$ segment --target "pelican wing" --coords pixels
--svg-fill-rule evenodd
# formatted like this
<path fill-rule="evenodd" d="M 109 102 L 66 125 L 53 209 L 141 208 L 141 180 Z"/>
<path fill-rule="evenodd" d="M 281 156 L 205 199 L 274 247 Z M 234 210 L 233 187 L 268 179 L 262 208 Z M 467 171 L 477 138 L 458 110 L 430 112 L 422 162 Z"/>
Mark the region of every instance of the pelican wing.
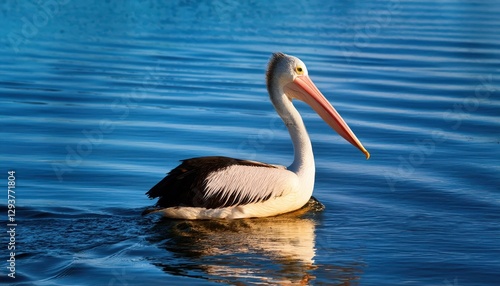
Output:
<path fill-rule="evenodd" d="M 275 197 L 281 196 L 289 192 L 296 183 L 296 175 L 281 166 L 266 164 L 254 161 L 242 160 L 225 157 L 200 157 L 185 160 L 178 166 L 168 173 L 166 177 L 146 193 L 150 198 L 160 198 L 156 206 L 163 208 L 181 206 L 210 208 L 219 208 L 260 202 Z"/>

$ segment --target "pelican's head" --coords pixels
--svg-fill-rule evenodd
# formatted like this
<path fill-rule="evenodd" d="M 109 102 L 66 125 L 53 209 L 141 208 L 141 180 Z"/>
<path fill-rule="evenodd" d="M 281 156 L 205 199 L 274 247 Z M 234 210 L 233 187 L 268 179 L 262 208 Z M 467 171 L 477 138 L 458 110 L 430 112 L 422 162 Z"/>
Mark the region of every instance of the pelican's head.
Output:
<path fill-rule="evenodd" d="M 308 71 L 304 63 L 298 58 L 281 53 L 275 53 L 270 59 L 266 75 L 267 83 L 267 88 L 273 102 L 284 100 L 282 96 L 284 94 L 290 100 L 297 99 L 303 101 L 312 107 L 324 121 L 336 131 L 341 136 L 364 153 L 367 159 L 371 156 L 363 146 L 356 136 L 334 108 L 322 94 L 308 76 Z"/>
<path fill-rule="evenodd" d="M 267 78 L 267 86 L 271 95 L 271 90 L 270 90 L 272 82 L 275 82 L 278 86 L 283 87 L 287 84 L 294 81 L 297 77 L 302 76 L 308 76 L 308 72 L 306 66 L 301 60 L 296 57 L 291 56 L 281 53 L 274 53 L 269 63 L 266 76 Z"/>

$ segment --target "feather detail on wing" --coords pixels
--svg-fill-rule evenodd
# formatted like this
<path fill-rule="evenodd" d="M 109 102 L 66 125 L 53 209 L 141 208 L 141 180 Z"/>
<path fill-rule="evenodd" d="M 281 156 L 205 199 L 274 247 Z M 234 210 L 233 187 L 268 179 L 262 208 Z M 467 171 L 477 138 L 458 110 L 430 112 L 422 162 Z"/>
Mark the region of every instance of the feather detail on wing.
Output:
<path fill-rule="evenodd" d="M 157 206 L 162 208 L 180 206 L 185 206 L 209 208 L 218 208 L 255 203 L 284 195 L 297 185 L 297 176 L 282 166 L 271 165 L 253 161 L 242 160 L 224 157 L 202 157 L 185 160 L 180 165 L 174 169 L 161 181 L 146 194 L 151 198 L 160 197 Z"/>

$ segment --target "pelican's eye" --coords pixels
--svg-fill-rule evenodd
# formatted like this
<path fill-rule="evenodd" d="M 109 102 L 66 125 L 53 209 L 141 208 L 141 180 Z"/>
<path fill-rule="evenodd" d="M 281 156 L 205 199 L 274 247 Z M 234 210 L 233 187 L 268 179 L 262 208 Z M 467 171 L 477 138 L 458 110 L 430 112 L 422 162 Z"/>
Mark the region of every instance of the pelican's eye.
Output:
<path fill-rule="evenodd" d="M 302 75 L 304 73 L 304 69 L 300 66 L 297 66 L 296 68 L 295 66 L 295 70 L 298 75 Z"/>

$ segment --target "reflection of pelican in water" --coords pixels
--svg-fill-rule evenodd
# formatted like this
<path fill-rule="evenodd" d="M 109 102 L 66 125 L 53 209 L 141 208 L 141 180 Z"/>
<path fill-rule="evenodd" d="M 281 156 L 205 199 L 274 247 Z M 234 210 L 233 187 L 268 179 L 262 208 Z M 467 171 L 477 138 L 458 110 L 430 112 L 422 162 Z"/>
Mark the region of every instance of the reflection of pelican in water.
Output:
<path fill-rule="evenodd" d="M 285 285 L 305 285 L 314 278 L 316 247 L 315 227 L 317 223 L 315 217 L 323 207 L 320 203 L 312 199 L 305 207 L 295 212 L 277 217 L 253 219 L 231 220 L 185 221 L 162 220 L 154 226 L 151 241 L 166 249 L 168 256 L 164 258 L 159 257 L 151 262 L 160 267 L 167 273 L 177 275 L 195 277 L 232 284 L 239 283 Z M 347 271 L 354 275 L 353 271 Z"/>

